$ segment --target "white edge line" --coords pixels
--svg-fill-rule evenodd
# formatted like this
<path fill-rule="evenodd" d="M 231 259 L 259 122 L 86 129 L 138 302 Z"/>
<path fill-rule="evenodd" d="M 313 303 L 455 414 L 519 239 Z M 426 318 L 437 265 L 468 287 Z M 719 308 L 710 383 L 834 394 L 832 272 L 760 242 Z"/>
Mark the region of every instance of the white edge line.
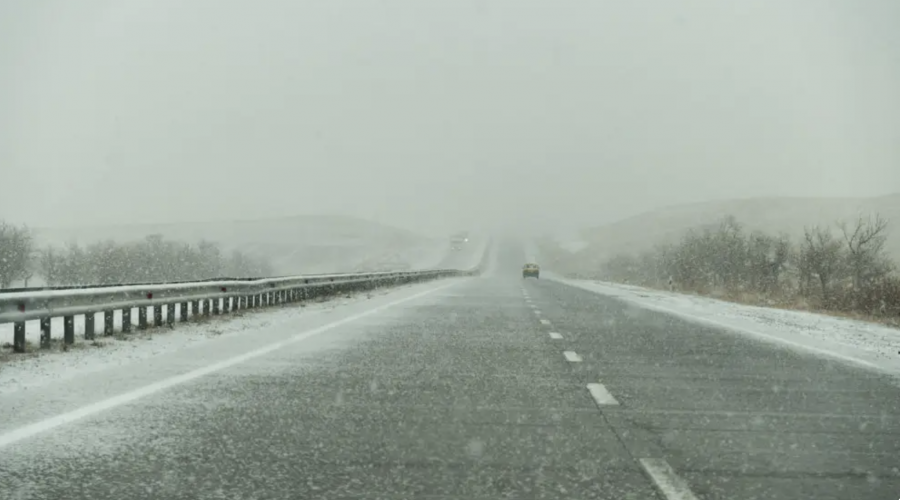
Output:
<path fill-rule="evenodd" d="M 598 406 L 615 405 L 619 405 L 619 402 L 611 394 L 603 384 L 599 383 L 589 383 L 587 386 L 588 390 Z"/>
<path fill-rule="evenodd" d="M 563 337 L 560 333 L 556 332 L 549 332 L 549 335 L 551 339 L 562 339 Z"/>
<path fill-rule="evenodd" d="M 455 285 L 460 282 L 453 282 L 371 309 L 290 337 L 262 348 L 199 368 L 183 374 L 174 376 L 107 399 L 96 402 L 68 412 L 11 430 L 0 435 L 0 449 L 17 442 L 58 427 L 142 398 L 163 390 L 239 364 L 275 351 L 367 316 Z"/>
<path fill-rule="evenodd" d="M 567 361 L 572 362 L 581 362 L 582 360 L 581 356 L 579 356 L 576 352 L 572 351 L 564 351 L 563 353 Z"/>
<path fill-rule="evenodd" d="M 645 471 L 650 477 L 661 494 L 668 500 L 698 500 L 689 487 L 686 481 L 676 474 L 667 461 L 663 459 L 643 458 L 640 462 Z"/>
<path fill-rule="evenodd" d="M 847 362 L 879 371 L 889 371 L 871 362 L 825 349 L 807 345 L 779 337 L 746 328 L 734 326 L 711 319 L 700 317 L 654 304 L 647 304 L 639 300 L 630 297 L 611 295 L 580 285 L 557 280 L 557 282 L 607 297 L 621 300 L 641 308 L 653 310 L 675 316 L 687 321 L 699 324 L 704 324 L 727 330 L 734 333 L 746 336 L 755 336 L 775 343 L 779 343 Z"/>

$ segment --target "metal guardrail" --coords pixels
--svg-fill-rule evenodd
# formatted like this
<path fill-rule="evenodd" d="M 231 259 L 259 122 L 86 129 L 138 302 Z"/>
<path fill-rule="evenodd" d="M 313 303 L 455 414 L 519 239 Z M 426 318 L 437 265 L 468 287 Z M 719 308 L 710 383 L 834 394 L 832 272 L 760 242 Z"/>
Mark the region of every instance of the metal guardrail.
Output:
<path fill-rule="evenodd" d="M 83 287 L 21 291 L 0 294 L 0 324 L 14 323 L 14 352 L 26 352 L 25 321 L 39 320 L 41 331 L 40 348 L 49 348 L 51 344 L 51 319 L 63 317 L 63 343 L 73 345 L 75 337 L 75 316 L 84 314 L 85 340 L 93 340 L 96 334 L 95 315 L 103 312 L 103 333 L 108 336 L 114 333 L 114 311 L 121 311 L 122 333 L 132 331 L 131 309 L 138 309 L 138 329 L 147 329 L 151 324 L 147 309 L 152 311 L 153 326 L 173 325 L 176 320 L 176 305 L 180 304 L 178 317 L 183 323 L 193 317 L 216 315 L 238 310 L 287 304 L 353 291 L 360 291 L 449 277 L 478 275 L 482 270 L 485 261 L 470 270 L 445 269 L 420 271 L 317 275 L 262 279 L 215 280 L 192 282 Z M 166 307 L 165 319 L 162 311 Z"/>
<path fill-rule="evenodd" d="M 32 287 L 17 287 L 0 289 L 0 295 L 5 294 L 38 291 L 63 290 L 89 289 L 98 288 L 106 288 L 127 286 L 169 285 L 187 283 L 200 283 L 218 281 L 255 281 L 263 279 L 279 279 L 290 278 L 290 276 L 276 276 L 274 277 L 245 277 L 241 278 L 233 277 L 221 277 L 196 280 L 158 281 L 135 282 L 129 283 L 95 284 L 55 285 Z M 313 274 L 303 275 L 304 277 L 311 278 L 343 276 L 361 273 L 322 273 L 320 274 Z"/>

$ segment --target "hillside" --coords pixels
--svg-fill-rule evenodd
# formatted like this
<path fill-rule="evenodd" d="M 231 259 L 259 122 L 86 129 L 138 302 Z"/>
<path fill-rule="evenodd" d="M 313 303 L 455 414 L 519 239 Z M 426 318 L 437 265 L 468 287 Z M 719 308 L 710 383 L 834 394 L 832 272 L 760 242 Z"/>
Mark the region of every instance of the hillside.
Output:
<path fill-rule="evenodd" d="M 577 253 L 579 263 L 583 265 L 599 262 L 616 253 L 636 253 L 660 243 L 672 241 L 683 235 L 689 229 L 715 222 L 725 215 L 733 215 L 749 230 L 761 230 L 770 233 L 785 233 L 797 239 L 802 236 L 804 227 L 816 224 L 831 225 L 840 220 L 851 222 L 860 214 L 865 215 L 878 213 L 890 221 L 887 251 L 900 262 L 900 194 L 871 198 L 759 198 L 690 204 L 661 208 L 614 223 L 581 231 L 581 239 L 588 245 Z"/>
<path fill-rule="evenodd" d="M 154 224 L 69 228 L 35 228 L 35 237 L 39 245 L 63 245 L 69 242 L 85 244 L 103 240 L 122 242 L 138 240 L 152 234 L 160 234 L 169 239 L 194 243 L 204 239 L 219 243 L 224 253 L 236 249 L 257 256 L 268 258 L 278 274 L 319 273 L 347 271 L 353 270 L 362 262 L 377 260 L 384 254 L 394 260 L 405 260 L 410 267 L 427 266 L 420 256 L 432 254 L 439 243 L 406 230 L 345 216 L 318 216 L 308 215 L 279 218 L 237 221 Z"/>

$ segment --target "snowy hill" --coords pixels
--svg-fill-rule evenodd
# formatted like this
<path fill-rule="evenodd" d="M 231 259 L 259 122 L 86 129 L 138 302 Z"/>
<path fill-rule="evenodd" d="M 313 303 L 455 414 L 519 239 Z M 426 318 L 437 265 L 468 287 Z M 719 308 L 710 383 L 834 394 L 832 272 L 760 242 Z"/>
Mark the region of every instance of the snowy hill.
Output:
<path fill-rule="evenodd" d="M 657 244 L 678 239 L 689 229 L 715 222 L 726 215 L 733 215 L 749 230 L 760 230 L 774 234 L 783 232 L 796 239 L 802 236 L 804 227 L 816 224 L 834 226 L 835 222 L 842 220 L 852 223 L 858 215 L 880 214 L 890 222 L 887 250 L 895 258 L 900 260 L 900 194 L 874 198 L 767 198 L 745 199 L 682 205 L 658 209 L 614 223 L 582 231 L 582 238 L 590 246 L 582 250 L 596 258 L 622 252 L 639 252 Z"/>
<path fill-rule="evenodd" d="M 351 271 L 362 262 L 377 260 L 384 254 L 394 260 L 401 259 L 411 267 L 429 267 L 440 260 L 443 241 L 436 241 L 406 230 L 350 217 L 309 215 L 291 217 L 238 221 L 149 224 L 70 228 L 35 228 L 35 237 L 39 245 L 63 245 L 69 242 L 84 244 L 105 240 L 124 242 L 139 240 L 151 234 L 159 234 L 168 239 L 194 243 L 204 240 L 217 242 L 225 253 L 237 249 L 252 255 L 268 258 L 278 274 L 318 273 Z"/>

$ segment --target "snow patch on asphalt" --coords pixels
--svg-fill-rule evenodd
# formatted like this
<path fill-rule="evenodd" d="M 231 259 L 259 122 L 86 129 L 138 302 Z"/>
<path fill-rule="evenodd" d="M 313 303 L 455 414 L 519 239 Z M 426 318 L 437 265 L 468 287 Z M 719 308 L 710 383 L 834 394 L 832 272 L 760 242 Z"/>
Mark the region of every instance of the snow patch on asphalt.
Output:
<path fill-rule="evenodd" d="M 793 348 L 826 356 L 869 369 L 900 374 L 900 330 L 878 324 L 808 312 L 787 310 L 738 304 L 705 297 L 689 295 L 605 282 L 567 279 L 551 276 L 555 281 L 626 301 L 639 307 L 665 313 L 703 324 L 725 329 L 767 341 L 789 346 Z"/>
<path fill-rule="evenodd" d="M 176 323 L 173 329 L 167 327 L 155 328 L 146 332 L 120 333 L 108 337 L 98 333 L 94 342 L 83 339 L 83 330 L 77 332 L 76 344 L 66 352 L 59 351 L 59 347 L 49 350 L 39 350 L 33 347 L 33 352 L 26 354 L 7 354 L 0 363 L 0 395 L 46 385 L 55 381 L 68 379 L 130 364 L 142 360 L 198 346 L 215 339 L 222 339 L 277 326 L 289 321 L 294 321 L 301 315 L 306 318 L 325 315 L 337 308 L 367 301 L 372 298 L 385 296 L 409 286 L 387 289 L 337 298 L 324 302 L 288 305 L 284 307 L 253 309 L 216 317 L 200 322 Z"/>

